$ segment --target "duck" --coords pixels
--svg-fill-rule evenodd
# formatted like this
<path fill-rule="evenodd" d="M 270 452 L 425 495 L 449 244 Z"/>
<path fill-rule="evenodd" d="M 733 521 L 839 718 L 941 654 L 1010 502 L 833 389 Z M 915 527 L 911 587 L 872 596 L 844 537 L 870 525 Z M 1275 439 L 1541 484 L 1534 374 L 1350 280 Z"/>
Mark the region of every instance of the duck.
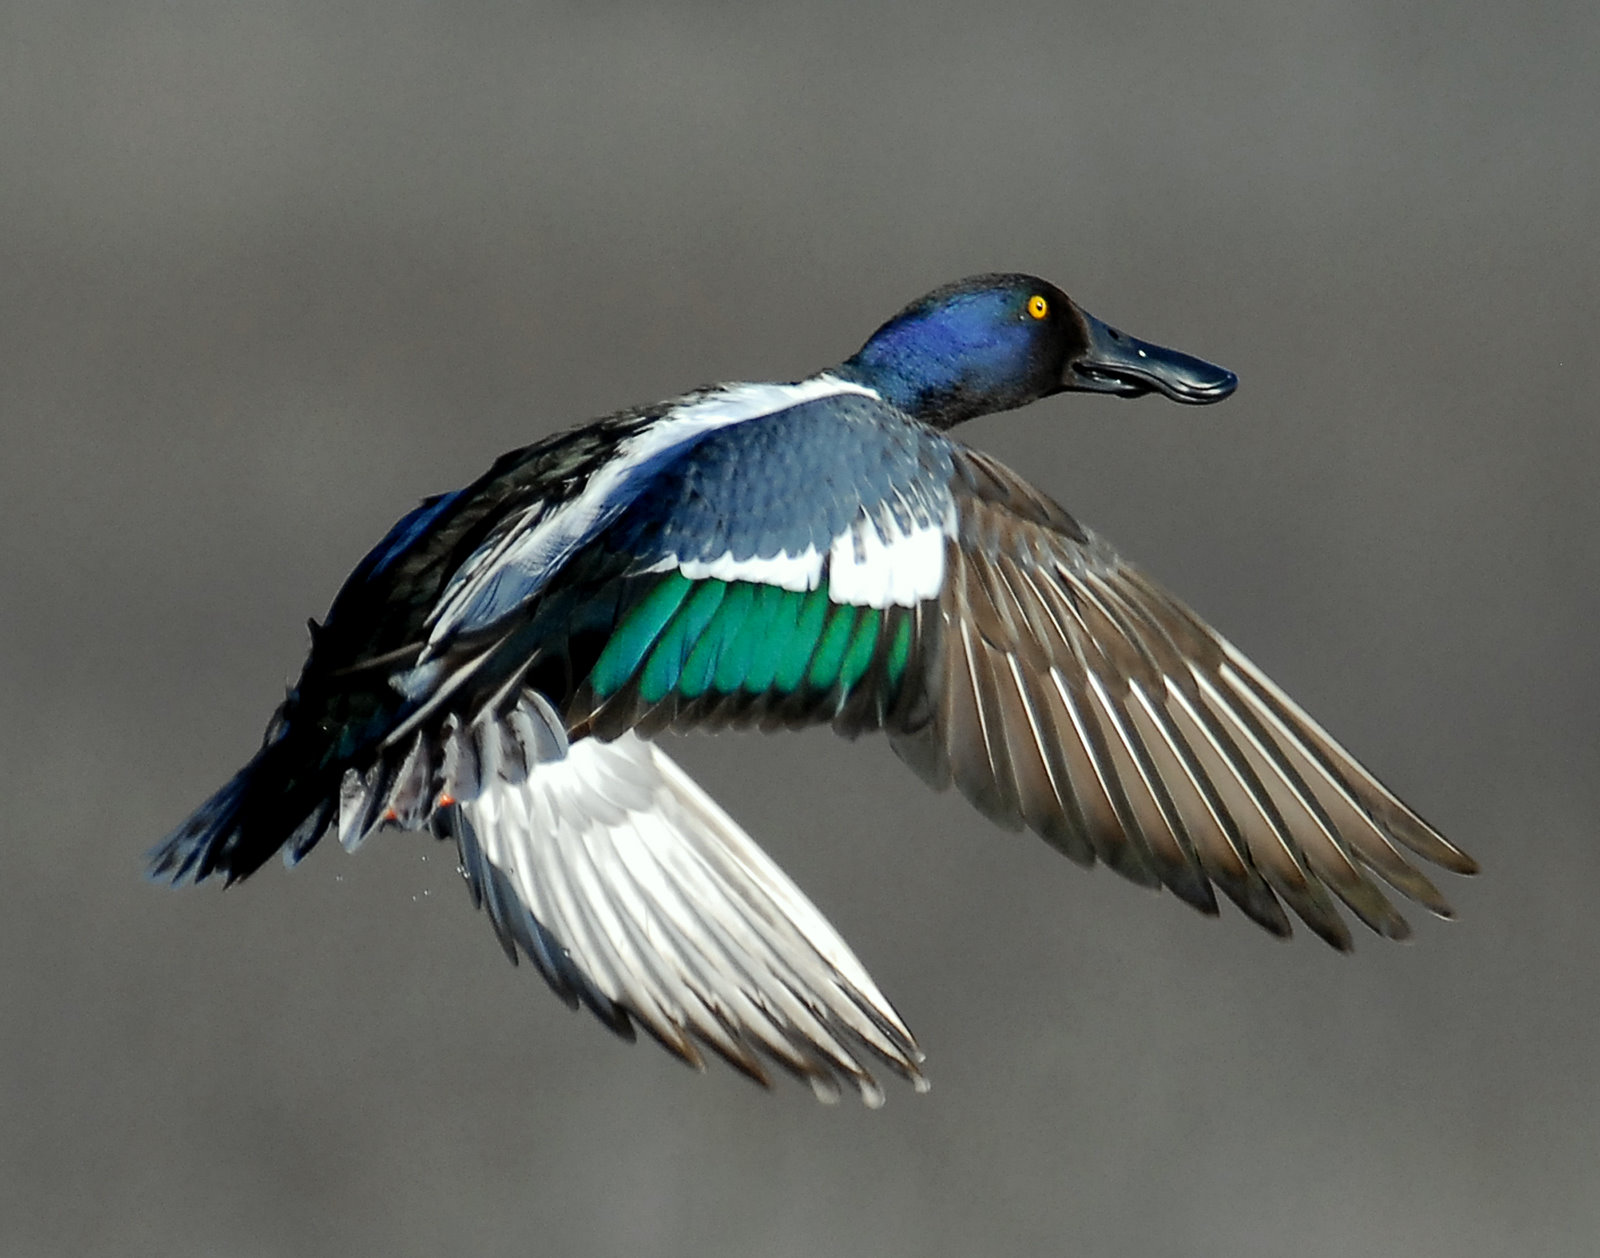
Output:
<path fill-rule="evenodd" d="M 927 785 L 956 791 L 1000 827 L 1032 831 L 1080 866 L 1101 865 L 1215 917 L 1221 895 L 1273 936 L 1291 934 L 1291 913 L 1336 950 L 1353 945 L 1344 911 L 1384 938 L 1409 935 L 1391 892 L 1446 918 L 1452 911 L 1423 866 L 1469 875 L 1477 865 L 1405 804 L 1229 642 L 1024 477 L 951 434 L 962 422 L 1067 392 L 1212 405 L 1236 391 L 1232 371 L 1121 332 L 1031 274 L 979 274 L 934 290 L 896 313 L 844 362 L 794 382 L 720 384 L 582 424 L 501 456 L 470 486 L 423 500 L 359 562 L 312 633 L 309 655 L 252 760 L 150 853 L 150 876 L 171 884 L 245 880 L 277 852 L 292 867 L 330 833 L 351 851 L 382 830 L 417 831 L 454 845 L 467 887 L 511 961 L 529 960 L 557 995 L 629 1040 L 640 1029 L 697 1069 L 713 1054 L 764 1086 L 785 1070 L 831 1101 L 847 1089 L 881 1105 L 880 1068 L 926 1089 L 922 1048 L 855 954 L 810 900 L 660 745 L 665 732 L 830 727 L 848 739 L 877 732 Z"/>

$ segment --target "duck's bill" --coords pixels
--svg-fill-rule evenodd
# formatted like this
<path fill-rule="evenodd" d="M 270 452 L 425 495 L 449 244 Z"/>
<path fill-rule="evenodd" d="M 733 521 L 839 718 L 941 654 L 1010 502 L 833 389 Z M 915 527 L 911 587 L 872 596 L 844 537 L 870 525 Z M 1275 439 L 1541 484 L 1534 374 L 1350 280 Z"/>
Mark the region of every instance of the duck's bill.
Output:
<path fill-rule="evenodd" d="M 1237 388 L 1237 376 L 1228 370 L 1182 352 L 1141 341 L 1107 325 L 1086 312 L 1080 311 L 1087 331 L 1087 348 L 1070 362 L 1062 380 L 1064 390 L 1102 392 L 1130 398 L 1156 391 L 1175 401 L 1193 404 L 1211 403 L 1227 397 Z"/>

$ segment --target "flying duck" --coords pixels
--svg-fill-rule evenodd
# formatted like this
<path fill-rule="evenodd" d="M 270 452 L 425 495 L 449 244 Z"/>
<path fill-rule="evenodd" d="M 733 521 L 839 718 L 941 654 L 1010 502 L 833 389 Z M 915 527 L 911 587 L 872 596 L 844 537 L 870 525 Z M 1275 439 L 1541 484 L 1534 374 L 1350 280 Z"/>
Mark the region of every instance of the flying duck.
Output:
<path fill-rule="evenodd" d="M 880 1104 L 874 1061 L 926 1088 L 916 1040 L 838 933 L 750 837 L 652 741 L 664 730 L 831 727 L 847 737 L 882 730 L 899 757 L 936 790 L 951 785 L 1000 826 L 1030 829 L 1082 866 L 1098 862 L 1216 915 L 1218 889 L 1268 932 L 1290 934 L 1289 909 L 1336 949 L 1352 945 L 1338 902 L 1381 936 L 1409 933 L 1384 886 L 1445 917 L 1451 910 L 1416 858 L 1465 874 L 1477 868 L 1373 776 L 1233 646 L 1020 475 L 950 435 L 955 424 L 1068 390 L 1209 404 L 1234 392 L 1234 374 L 1189 355 L 1137 340 L 1089 315 L 1052 284 L 1024 274 L 989 274 L 946 285 L 904 308 L 843 363 L 794 383 L 724 384 L 600 419 L 504 455 L 469 487 L 427 499 L 392 528 L 344 582 L 256 756 L 151 854 L 151 876 L 174 883 L 245 879 L 277 851 L 293 866 L 331 829 L 350 850 L 384 827 L 426 831 L 456 844 L 467 886 L 511 959 L 528 958 L 560 997 L 631 1039 L 637 1025 L 695 1067 L 707 1048 L 763 1084 L 775 1062 L 832 1099 L 843 1085 Z"/>

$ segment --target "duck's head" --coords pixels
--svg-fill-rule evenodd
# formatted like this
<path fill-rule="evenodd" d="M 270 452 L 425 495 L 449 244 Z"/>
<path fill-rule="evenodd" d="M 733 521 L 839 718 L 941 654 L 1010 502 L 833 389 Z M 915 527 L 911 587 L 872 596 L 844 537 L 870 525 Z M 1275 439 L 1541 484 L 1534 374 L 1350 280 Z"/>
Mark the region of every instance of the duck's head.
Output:
<path fill-rule="evenodd" d="M 875 389 L 888 401 L 926 423 L 944 428 L 974 417 L 1019 406 L 1062 391 L 1102 392 L 1129 398 L 1157 391 L 1178 402 L 1198 404 L 1219 401 L 1233 392 L 1238 382 L 1234 373 L 1186 354 L 1137 340 L 1089 315 L 1049 282 L 1023 274 L 990 274 L 970 278 L 939 288 L 905 308 L 876 331 L 859 352 L 845 362 L 838 373 Z"/>

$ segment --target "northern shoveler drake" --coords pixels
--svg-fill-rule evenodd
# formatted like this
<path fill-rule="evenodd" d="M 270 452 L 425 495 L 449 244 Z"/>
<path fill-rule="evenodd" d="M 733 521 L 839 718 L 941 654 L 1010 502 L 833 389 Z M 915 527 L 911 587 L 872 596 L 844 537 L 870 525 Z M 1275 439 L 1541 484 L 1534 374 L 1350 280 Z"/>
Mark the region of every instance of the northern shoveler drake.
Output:
<path fill-rule="evenodd" d="M 1031 829 L 1085 867 L 1098 862 L 1215 915 L 1217 888 L 1272 934 L 1290 934 L 1285 905 L 1336 949 L 1352 943 L 1335 901 L 1390 939 L 1409 933 L 1380 882 L 1442 916 L 1450 907 L 1411 858 L 1470 874 L 1476 865 L 1408 808 L 1228 642 L 1017 473 L 949 435 L 960 422 L 1068 390 L 1211 404 L 1235 391 L 1235 375 L 1199 359 L 1135 339 L 1087 314 L 1047 281 L 999 273 L 946 285 L 900 311 L 844 363 L 797 382 L 719 385 L 579 426 L 503 456 L 471 486 L 429 499 L 395 525 L 343 584 L 256 756 L 152 853 L 152 876 L 173 882 L 244 879 L 278 850 L 294 865 L 331 829 L 352 850 L 382 827 L 427 831 L 457 844 L 465 879 L 512 960 L 526 955 L 560 996 L 631 1039 L 635 1023 L 697 1067 L 707 1047 L 764 1084 L 769 1060 L 807 1079 L 825 1099 L 850 1084 L 872 1105 L 883 1098 L 867 1067 L 874 1057 L 924 1088 L 916 1040 L 841 937 L 755 843 L 651 739 L 664 730 L 831 726 L 846 737 L 881 729 L 899 756 L 935 789 L 952 785 L 1001 826 Z"/>

